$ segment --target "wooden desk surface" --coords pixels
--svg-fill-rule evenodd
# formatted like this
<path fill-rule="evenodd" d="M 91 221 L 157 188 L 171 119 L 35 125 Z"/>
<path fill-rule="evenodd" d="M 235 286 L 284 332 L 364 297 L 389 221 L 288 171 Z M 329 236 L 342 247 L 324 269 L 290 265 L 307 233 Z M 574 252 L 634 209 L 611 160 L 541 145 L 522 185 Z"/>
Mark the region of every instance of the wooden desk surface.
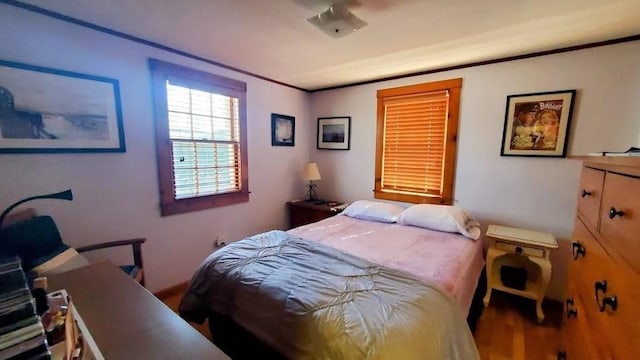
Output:
<path fill-rule="evenodd" d="M 118 359 L 230 359 L 223 352 L 154 296 L 110 262 L 103 262 L 48 277 L 50 291 L 66 289 L 104 357 L 109 360 Z"/>

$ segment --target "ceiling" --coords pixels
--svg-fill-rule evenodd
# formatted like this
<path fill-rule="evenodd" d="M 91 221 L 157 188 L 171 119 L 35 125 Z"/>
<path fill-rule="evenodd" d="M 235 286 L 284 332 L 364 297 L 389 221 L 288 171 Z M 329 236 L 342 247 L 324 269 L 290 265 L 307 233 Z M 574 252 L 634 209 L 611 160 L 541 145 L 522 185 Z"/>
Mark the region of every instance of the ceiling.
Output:
<path fill-rule="evenodd" d="M 327 9 L 333 1 L 327 0 L 113 0 L 103 1 L 71 0 L 23 0 L 23 2 L 161 44 L 248 72 L 307 90 L 313 90 L 465 64 L 602 41 L 640 34 L 640 0 L 360 0 L 360 4 L 350 8 L 351 12 L 369 24 L 360 30 L 338 39 L 328 36 L 305 20 Z"/>

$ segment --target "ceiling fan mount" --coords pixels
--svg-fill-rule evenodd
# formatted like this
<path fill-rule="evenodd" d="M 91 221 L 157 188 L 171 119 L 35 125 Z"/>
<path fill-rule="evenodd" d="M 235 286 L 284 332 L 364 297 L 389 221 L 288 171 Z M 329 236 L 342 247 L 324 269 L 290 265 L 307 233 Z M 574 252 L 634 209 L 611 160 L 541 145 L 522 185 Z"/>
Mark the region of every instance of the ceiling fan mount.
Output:
<path fill-rule="evenodd" d="M 368 24 L 353 14 L 349 9 L 360 5 L 360 1 L 350 0 L 341 0 L 332 3 L 328 8 L 328 9 L 318 14 L 307 19 L 307 21 L 317 27 L 326 34 L 334 38 L 340 38 L 352 33 L 362 28 Z"/>

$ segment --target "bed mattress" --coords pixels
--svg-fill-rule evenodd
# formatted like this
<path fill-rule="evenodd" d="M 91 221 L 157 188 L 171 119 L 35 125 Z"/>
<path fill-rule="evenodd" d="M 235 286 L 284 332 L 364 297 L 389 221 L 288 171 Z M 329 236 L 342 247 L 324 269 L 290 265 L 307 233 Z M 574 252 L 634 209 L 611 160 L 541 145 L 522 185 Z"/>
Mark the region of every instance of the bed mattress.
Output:
<path fill-rule="evenodd" d="M 317 242 L 309 241 L 279 230 L 274 230 L 237 241 L 210 255 L 196 272 L 179 307 L 180 314 L 187 320 L 199 321 L 213 312 L 227 316 L 288 359 L 430 359 L 464 360 L 479 359 L 472 335 L 457 304 L 437 286 L 432 285 L 406 272 L 379 265 Z"/>
<path fill-rule="evenodd" d="M 445 292 L 454 298 L 464 315 L 467 316 L 484 262 L 482 241 L 469 239 L 459 234 L 435 231 L 418 227 L 361 220 L 342 215 L 338 215 L 318 222 L 289 230 L 290 234 L 335 248 L 344 252 L 390 268 L 407 272 L 431 284 L 435 283 Z"/>

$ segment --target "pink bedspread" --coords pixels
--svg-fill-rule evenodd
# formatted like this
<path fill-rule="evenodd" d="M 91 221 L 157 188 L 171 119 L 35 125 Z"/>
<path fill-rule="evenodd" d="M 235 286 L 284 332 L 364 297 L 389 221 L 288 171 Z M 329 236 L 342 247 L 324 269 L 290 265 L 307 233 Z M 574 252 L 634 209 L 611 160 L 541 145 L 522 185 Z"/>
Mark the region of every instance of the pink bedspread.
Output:
<path fill-rule="evenodd" d="M 318 222 L 289 230 L 288 232 L 304 239 L 318 242 L 384 266 L 408 272 L 428 282 L 437 284 L 454 298 L 460 306 L 463 313 L 467 316 L 480 274 L 484 265 L 482 241 L 469 239 L 459 234 L 440 232 L 417 227 L 383 223 L 354 219 L 341 214 Z"/>

